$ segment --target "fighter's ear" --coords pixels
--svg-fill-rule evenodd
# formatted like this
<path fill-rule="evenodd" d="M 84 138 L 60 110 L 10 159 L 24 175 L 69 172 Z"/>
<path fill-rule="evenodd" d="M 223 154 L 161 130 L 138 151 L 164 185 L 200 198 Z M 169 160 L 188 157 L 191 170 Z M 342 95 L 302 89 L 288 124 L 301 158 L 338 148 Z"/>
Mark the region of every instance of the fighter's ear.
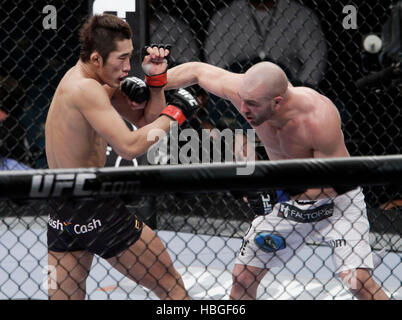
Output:
<path fill-rule="evenodd" d="M 280 104 L 280 103 L 283 99 L 283 97 L 281 96 L 275 96 L 273 99 L 276 105 Z"/>
<path fill-rule="evenodd" d="M 91 53 L 90 58 L 90 62 L 93 64 L 97 67 L 102 67 L 103 63 L 103 60 L 100 54 L 96 51 L 95 51 Z"/>

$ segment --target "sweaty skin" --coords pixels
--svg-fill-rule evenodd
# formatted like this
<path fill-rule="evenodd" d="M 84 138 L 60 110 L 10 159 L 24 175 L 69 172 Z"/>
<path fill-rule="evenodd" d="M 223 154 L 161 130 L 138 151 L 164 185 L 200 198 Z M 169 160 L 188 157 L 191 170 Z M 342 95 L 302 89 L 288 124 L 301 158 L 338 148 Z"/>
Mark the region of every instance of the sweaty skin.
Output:
<path fill-rule="evenodd" d="M 89 86 L 99 87 L 97 91 L 104 90 L 100 93 L 110 99 L 105 89 L 95 83 L 95 81 L 87 78 L 79 66 L 75 66 L 67 72 L 61 81 L 56 91 L 50 107 L 46 124 L 46 149 L 49 168 L 102 167 L 106 159 L 106 148 L 107 144 L 106 140 L 99 135 L 85 118 L 80 109 L 77 99 L 85 94 L 84 89 Z"/>
<path fill-rule="evenodd" d="M 116 51 L 111 52 L 103 69 L 97 74 L 88 65 L 79 60 L 76 65 L 67 72 L 57 87 L 48 113 L 45 130 L 47 159 L 50 168 L 104 167 L 106 159 L 106 149 L 108 142 L 117 153 L 126 159 L 131 159 L 146 151 L 153 142 L 147 141 L 146 133 L 153 128 L 168 129 L 170 121 L 165 117 L 157 118 L 165 103 L 163 90 L 155 91 L 144 110 L 143 105 L 137 105 L 129 101 L 119 89 L 120 83 L 130 69 L 130 58 L 133 48 L 130 40 L 123 40 L 118 42 Z M 134 132 L 130 131 L 122 119 L 121 114 L 135 125 L 142 128 Z M 151 58 L 155 59 L 155 53 Z M 156 120 L 148 125 L 152 120 Z"/>
<path fill-rule="evenodd" d="M 340 117 L 335 107 L 330 100 L 311 89 L 302 87 L 288 87 L 289 97 L 283 103 L 280 110 L 273 115 L 269 119 L 257 126 L 254 126 L 254 118 L 258 118 L 258 111 L 253 111 L 259 108 L 252 105 L 252 98 L 241 103 L 239 108 L 256 131 L 256 133 L 264 144 L 267 154 L 271 160 L 303 158 L 349 157 L 349 154 L 344 144 L 343 135 L 340 129 Z M 245 100 L 247 96 L 241 90 L 239 93 Z M 238 102 L 235 106 L 239 106 Z"/>
<path fill-rule="evenodd" d="M 169 82 L 166 90 L 198 83 L 202 87 L 216 95 L 231 101 L 233 104 L 256 131 L 256 133 L 263 143 L 270 160 L 302 158 L 345 157 L 350 156 L 344 144 L 339 113 L 333 103 L 326 97 L 307 87 L 293 87 L 287 80 L 283 72 L 272 63 L 263 63 L 255 65 L 244 74 L 235 74 L 204 63 L 193 62 L 183 64 L 169 70 L 168 75 Z M 274 98 L 282 94 L 282 98 L 276 105 Z"/>

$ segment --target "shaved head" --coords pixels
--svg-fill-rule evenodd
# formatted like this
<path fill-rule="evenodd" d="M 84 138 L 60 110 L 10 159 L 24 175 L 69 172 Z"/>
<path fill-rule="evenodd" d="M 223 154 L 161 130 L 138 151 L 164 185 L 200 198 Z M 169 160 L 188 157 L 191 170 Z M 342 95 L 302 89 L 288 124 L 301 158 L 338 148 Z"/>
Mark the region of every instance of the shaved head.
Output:
<path fill-rule="evenodd" d="M 264 122 L 272 118 L 283 105 L 285 100 L 289 98 L 288 85 L 288 80 L 286 74 L 280 67 L 273 63 L 267 62 L 261 62 L 251 67 L 244 75 L 238 91 L 238 95 L 241 100 L 240 112 L 251 125 L 258 126 Z"/>
<path fill-rule="evenodd" d="M 273 98 L 277 96 L 282 96 L 286 93 L 288 85 L 288 80 L 286 75 L 284 71 L 277 65 L 273 63 L 269 62 L 261 62 L 251 67 L 245 74 L 243 82 L 244 85 L 249 88 L 259 89 L 259 91 L 263 91 L 267 97 Z"/>

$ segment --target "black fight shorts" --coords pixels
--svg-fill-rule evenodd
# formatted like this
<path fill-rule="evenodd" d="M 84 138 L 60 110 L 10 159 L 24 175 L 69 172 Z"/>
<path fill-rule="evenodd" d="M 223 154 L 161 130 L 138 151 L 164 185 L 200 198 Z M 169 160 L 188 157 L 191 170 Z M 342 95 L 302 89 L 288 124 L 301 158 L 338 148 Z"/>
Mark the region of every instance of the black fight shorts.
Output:
<path fill-rule="evenodd" d="M 127 209 L 124 203 L 121 199 L 114 199 L 90 200 L 74 200 L 52 201 L 48 220 L 47 241 L 49 250 L 57 252 L 87 251 L 91 253 L 96 254 L 105 259 L 113 257 L 117 255 L 129 247 L 138 240 L 141 234 L 143 226 L 143 222 Z"/>

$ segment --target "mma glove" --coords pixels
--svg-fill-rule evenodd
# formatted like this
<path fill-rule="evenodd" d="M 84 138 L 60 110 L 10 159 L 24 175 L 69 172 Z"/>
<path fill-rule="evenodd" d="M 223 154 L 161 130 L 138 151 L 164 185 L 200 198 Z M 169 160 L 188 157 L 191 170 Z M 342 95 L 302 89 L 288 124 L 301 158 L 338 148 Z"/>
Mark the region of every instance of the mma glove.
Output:
<path fill-rule="evenodd" d="M 177 90 L 170 90 L 165 92 L 166 100 L 168 105 L 161 113 L 161 115 L 165 115 L 172 119 L 176 121 L 181 125 L 184 121 L 192 116 L 198 109 L 198 103 L 196 99 L 186 90 L 181 88 Z"/>
<path fill-rule="evenodd" d="M 274 192 L 248 192 L 244 195 L 247 199 L 248 205 L 255 215 L 266 215 L 271 213 L 275 204 L 277 201 L 276 196 Z"/>
<path fill-rule="evenodd" d="M 154 75 L 149 75 L 146 66 L 147 65 L 143 66 L 143 70 L 145 74 L 145 81 L 148 86 L 152 88 L 159 88 L 164 87 L 167 83 L 167 72 L 169 61 L 170 52 L 169 55 L 165 57 L 166 59 L 166 69 L 162 73 Z M 147 50 L 150 46 L 152 48 L 157 47 L 158 49 L 162 48 L 170 51 L 171 47 L 171 45 L 167 44 L 166 45 L 162 44 L 152 44 L 149 46 L 145 46 L 142 51 L 142 61 L 147 54 L 148 56 Z"/>
<path fill-rule="evenodd" d="M 123 80 L 121 84 L 121 88 L 122 92 L 126 94 L 130 100 L 138 104 L 139 104 L 145 101 L 148 101 L 150 96 L 150 92 L 148 87 L 143 80 L 140 79 L 136 77 L 128 77 Z"/>
<path fill-rule="evenodd" d="M 268 192 L 263 191 L 255 192 L 246 192 L 244 195 L 247 199 L 249 207 L 251 208 L 255 215 L 266 215 L 271 213 L 275 204 L 288 201 L 292 198 L 291 197 L 305 192 L 308 189 L 289 189 L 285 190 L 268 191 Z"/>

